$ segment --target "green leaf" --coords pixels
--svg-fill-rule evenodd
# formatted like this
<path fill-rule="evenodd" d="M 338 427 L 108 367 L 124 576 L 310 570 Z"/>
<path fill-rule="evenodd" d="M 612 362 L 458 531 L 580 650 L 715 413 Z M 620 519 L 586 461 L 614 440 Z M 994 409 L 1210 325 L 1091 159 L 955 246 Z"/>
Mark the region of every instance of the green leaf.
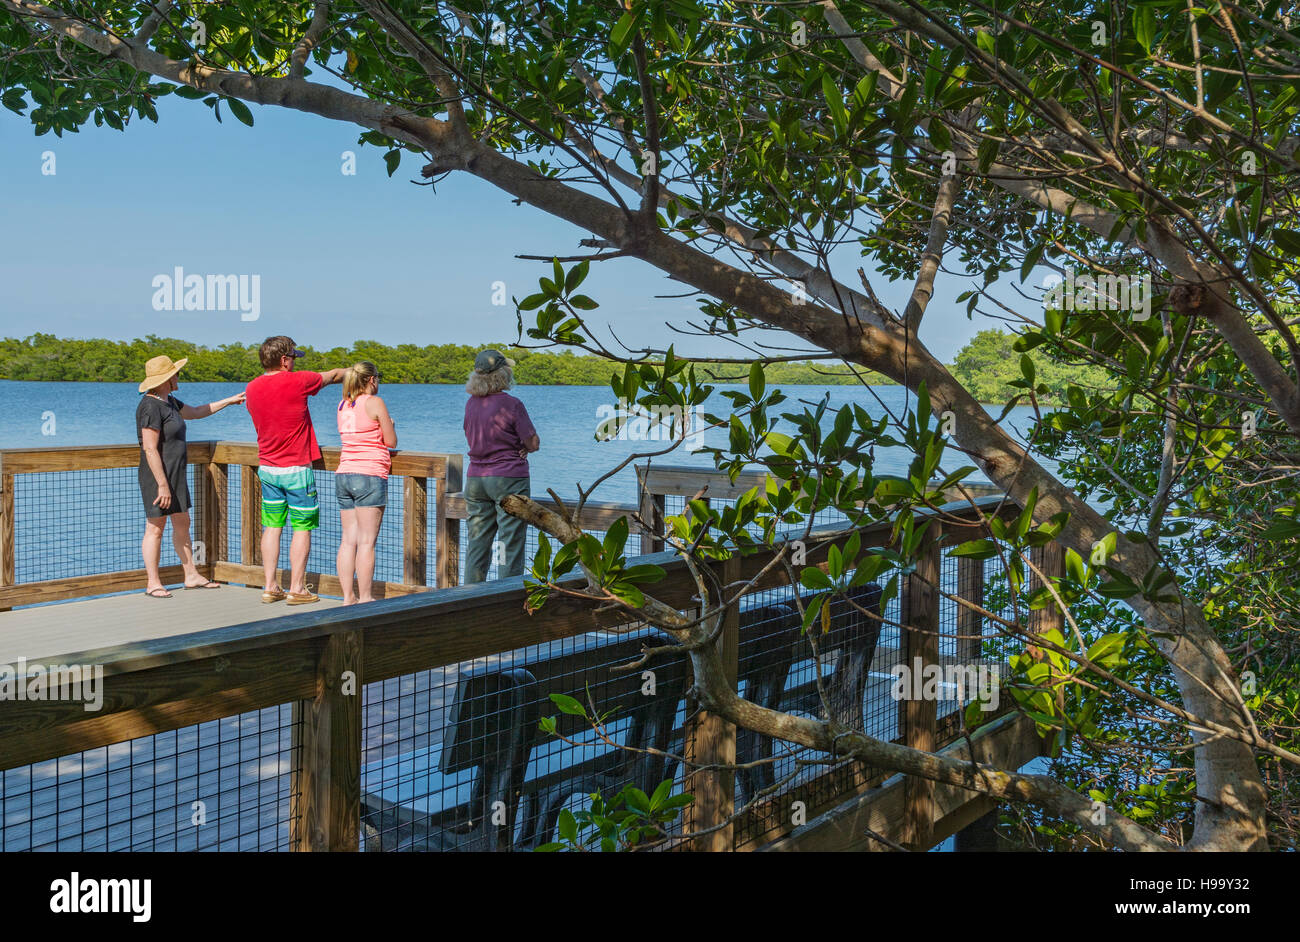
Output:
<path fill-rule="evenodd" d="M 557 828 L 559 836 L 566 841 L 572 842 L 576 841 L 578 832 L 577 822 L 572 812 L 568 808 L 564 808 L 560 811 L 557 823 Z"/>
<path fill-rule="evenodd" d="M 662 567 L 651 564 L 641 564 L 624 569 L 623 578 L 626 580 L 644 583 L 655 583 L 660 581 L 666 576 L 666 572 Z"/>
<path fill-rule="evenodd" d="M 822 91 L 827 103 L 837 134 L 842 136 L 848 128 L 848 115 L 839 89 L 835 84 L 828 72 L 824 72 L 821 81 Z"/>
<path fill-rule="evenodd" d="M 930 140 L 936 151 L 941 154 L 952 150 L 951 134 L 943 121 L 936 117 L 931 119 L 928 129 Z"/>
<path fill-rule="evenodd" d="M 1116 188 L 1108 190 L 1108 195 L 1115 206 L 1125 213 L 1143 213 L 1143 207 L 1139 197 L 1134 193 L 1128 190 Z"/>
<path fill-rule="evenodd" d="M 962 557 L 974 559 L 988 559 L 998 554 L 998 546 L 994 541 L 986 539 L 978 539 L 965 542 L 952 549 L 948 555 L 955 557 Z"/>
<path fill-rule="evenodd" d="M 250 110 L 244 102 L 236 98 L 226 98 L 225 100 L 232 114 L 240 121 L 246 125 L 251 127 L 254 123 L 253 115 Z"/>
<path fill-rule="evenodd" d="M 813 567 L 806 567 L 800 575 L 800 583 L 806 588 L 813 590 L 829 590 L 835 586 L 829 576 L 819 568 Z"/>
<path fill-rule="evenodd" d="M 564 287 L 566 294 L 571 293 L 583 282 L 587 276 L 589 269 L 589 260 L 584 260 L 570 270 L 564 280 Z"/>
<path fill-rule="evenodd" d="M 631 33 L 641 17 L 641 10 L 634 12 L 625 12 L 615 24 L 610 35 L 611 57 L 615 58 L 623 52 L 630 40 Z"/>
<path fill-rule="evenodd" d="M 1021 282 L 1025 281 L 1042 256 L 1046 246 L 1046 242 L 1039 242 L 1027 252 L 1020 268 Z"/>
<path fill-rule="evenodd" d="M 1259 538 L 1277 540 L 1290 538 L 1300 535 L 1300 521 L 1294 520 L 1284 520 L 1270 526 L 1259 534 Z"/>
<path fill-rule="evenodd" d="M 1120 576 L 1103 584 L 1097 588 L 1098 593 L 1107 598 L 1126 599 L 1138 594 L 1140 590 L 1138 586 L 1126 577 Z"/>
<path fill-rule="evenodd" d="M 629 532 L 629 526 L 627 517 L 619 517 L 609 528 L 606 532 L 602 547 L 603 552 L 606 556 L 611 558 L 621 554 L 625 546 Z"/>
<path fill-rule="evenodd" d="M 1020 372 L 1031 385 L 1035 382 L 1036 372 L 1035 365 L 1032 359 L 1026 354 L 1022 354 L 1020 358 Z"/>
<path fill-rule="evenodd" d="M 1300 257 L 1300 232 L 1292 230 L 1280 229 L 1275 228 L 1272 233 L 1273 240 L 1278 248 L 1293 258 Z"/>
<path fill-rule="evenodd" d="M 1086 583 L 1086 568 L 1083 559 L 1077 552 L 1070 548 L 1066 548 L 1064 557 L 1065 561 L 1065 568 L 1068 575 L 1073 579 L 1080 584 Z"/>
<path fill-rule="evenodd" d="M 823 606 L 826 600 L 826 595 L 818 595 L 812 599 L 805 609 L 802 625 L 802 629 L 805 633 L 817 617 Z"/>
<path fill-rule="evenodd" d="M 1113 667 L 1118 661 L 1125 642 L 1125 635 L 1121 633 L 1109 633 L 1104 635 L 1089 648 L 1086 655 L 1088 660 L 1106 667 Z"/>
<path fill-rule="evenodd" d="M 1156 30 L 1156 19 L 1154 6 L 1149 4 L 1134 8 L 1133 21 L 1135 33 L 1135 38 L 1150 57 Z"/>
<path fill-rule="evenodd" d="M 574 698 L 565 694 L 555 693 L 549 695 L 550 699 L 560 711 L 566 714 L 587 717 L 586 711 L 582 704 Z"/>
<path fill-rule="evenodd" d="M 384 158 L 386 165 L 388 177 L 392 177 L 400 165 L 401 157 L 401 148 L 395 148 L 385 153 Z"/>

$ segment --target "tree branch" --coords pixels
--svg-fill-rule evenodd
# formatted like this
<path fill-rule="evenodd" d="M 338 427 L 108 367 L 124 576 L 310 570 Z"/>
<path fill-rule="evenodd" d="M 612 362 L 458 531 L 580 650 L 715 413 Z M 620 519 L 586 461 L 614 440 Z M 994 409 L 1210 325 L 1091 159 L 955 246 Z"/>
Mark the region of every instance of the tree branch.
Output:
<path fill-rule="evenodd" d="M 303 78 L 306 63 L 313 49 L 316 45 L 328 22 L 329 0 L 317 0 L 314 5 L 312 18 L 307 29 L 291 54 L 291 61 L 289 79 L 299 80 Z"/>
<path fill-rule="evenodd" d="M 918 331 L 927 306 L 933 295 L 933 285 L 941 261 L 957 193 L 959 187 L 956 173 L 943 177 L 938 188 L 927 245 L 924 252 L 917 280 L 904 314 L 905 324 L 914 332 Z"/>

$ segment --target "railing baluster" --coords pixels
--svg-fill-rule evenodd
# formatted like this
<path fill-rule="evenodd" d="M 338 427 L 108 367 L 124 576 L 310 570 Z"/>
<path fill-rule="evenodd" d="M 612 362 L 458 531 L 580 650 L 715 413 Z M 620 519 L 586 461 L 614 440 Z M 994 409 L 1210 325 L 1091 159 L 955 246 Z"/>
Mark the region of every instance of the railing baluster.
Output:
<path fill-rule="evenodd" d="M 437 480 L 435 493 L 437 574 L 436 583 L 439 588 L 458 585 L 460 577 L 460 519 L 452 517 L 449 512 L 449 499 L 451 494 L 461 492 L 463 488 L 462 478 L 463 460 L 462 455 L 448 455 L 444 475 Z"/>
<path fill-rule="evenodd" d="M 664 541 L 656 537 L 655 533 L 662 528 L 665 511 L 665 495 L 653 491 L 650 474 L 644 466 L 637 466 L 638 488 L 640 498 L 638 511 L 643 524 L 640 539 L 641 551 L 643 555 L 663 551 Z"/>
<path fill-rule="evenodd" d="M 902 648 L 909 676 L 913 677 L 912 698 L 903 700 L 905 724 L 903 734 L 905 745 L 926 752 L 934 752 L 936 740 L 937 700 L 913 695 L 923 679 L 915 676 L 916 672 L 939 662 L 939 595 L 941 560 L 939 524 L 935 520 L 928 529 L 918 556 L 915 571 L 907 577 L 907 616 Z M 934 782 L 908 775 L 904 785 L 905 843 L 917 850 L 928 849 L 934 821 Z"/>
<path fill-rule="evenodd" d="M 428 584 L 427 573 L 427 528 L 428 506 L 428 478 L 409 475 L 404 478 L 403 515 L 403 582 L 408 585 L 424 586 Z"/>
<path fill-rule="evenodd" d="M 257 566 L 262 564 L 260 547 L 261 525 L 261 487 L 256 465 L 241 465 L 241 563 L 247 566 Z"/>
<path fill-rule="evenodd" d="M 957 647 L 959 664 L 973 664 L 982 658 L 983 616 L 978 612 L 957 604 L 956 618 L 958 638 Z M 957 563 L 957 594 L 962 598 L 982 607 L 984 594 L 984 560 L 958 556 Z"/>
<path fill-rule="evenodd" d="M 227 553 L 228 487 L 228 465 L 210 462 L 201 466 L 199 471 L 202 488 L 202 529 L 200 538 L 203 542 L 205 558 L 204 574 L 211 580 L 214 576 L 217 562 L 225 560 Z"/>
<path fill-rule="evenodd" d="M 360 820 L 360 782 L 362 682 L 361 677 L 362 643 L 359 631 L 342 631 L 326 638 L 318 663 L 315 699 L 294 702 L 293 721 L 296 767 L 290 789 L 292 798 L 291 819 L 296 826 L 295 843 L 299 851 L 355 851 L 359 849 Z"/>
<path fill-rule="evenodd" d="M 0 587 L 14 586 L 16 578 L 15 511 L 15 499 L 14 492 L 15 478 L 14 474 L 0 470 Z M 0 607 L 0 611 L 9 611 L 9 607 Z M 0 455 L 0 463 L 4 459 Z"/>

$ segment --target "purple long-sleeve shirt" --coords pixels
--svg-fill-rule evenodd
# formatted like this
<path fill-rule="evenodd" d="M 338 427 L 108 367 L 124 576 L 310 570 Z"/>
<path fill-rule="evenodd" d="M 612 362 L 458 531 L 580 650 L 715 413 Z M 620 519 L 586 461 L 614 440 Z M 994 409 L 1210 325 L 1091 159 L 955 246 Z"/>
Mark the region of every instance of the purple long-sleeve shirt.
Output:
<path fill-rule="evenodd" d="M 470 460 L 467 476 L 529 477 L 529 466 L 526 458 L 519 455 L 525 441 L 537 434 L 524 405 L 519 399 L 503 392 L 497 392 L 484 397 L 470 396 L 465 407 L 464 426 Z"/>

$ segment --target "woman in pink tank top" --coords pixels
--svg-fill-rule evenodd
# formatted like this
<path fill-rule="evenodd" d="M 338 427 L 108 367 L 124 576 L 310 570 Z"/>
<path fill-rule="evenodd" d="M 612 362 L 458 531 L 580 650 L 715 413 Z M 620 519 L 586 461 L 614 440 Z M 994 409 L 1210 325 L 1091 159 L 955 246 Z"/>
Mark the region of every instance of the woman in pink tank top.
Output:
<path fill-rule="evenodd" d="M 336 561 L 337 573 L 343 589 L 344 605 L 371 601 L 376 542 L 386 504 L 388 478 L 391 466 L 390 449 L 397 447 L 397 438 L 393 421 L 382 398 L 377 395 L 380 374 L 373 363 L 361 361 L 346 370 L 343 386 L 343 398 L 337 410 L 337 424 L 342 445 L 339 465 L 335 474 L 335 487 L 340 509 L 343 533 Z M 354 574 L 357 592 L 353 591 Z"/>

